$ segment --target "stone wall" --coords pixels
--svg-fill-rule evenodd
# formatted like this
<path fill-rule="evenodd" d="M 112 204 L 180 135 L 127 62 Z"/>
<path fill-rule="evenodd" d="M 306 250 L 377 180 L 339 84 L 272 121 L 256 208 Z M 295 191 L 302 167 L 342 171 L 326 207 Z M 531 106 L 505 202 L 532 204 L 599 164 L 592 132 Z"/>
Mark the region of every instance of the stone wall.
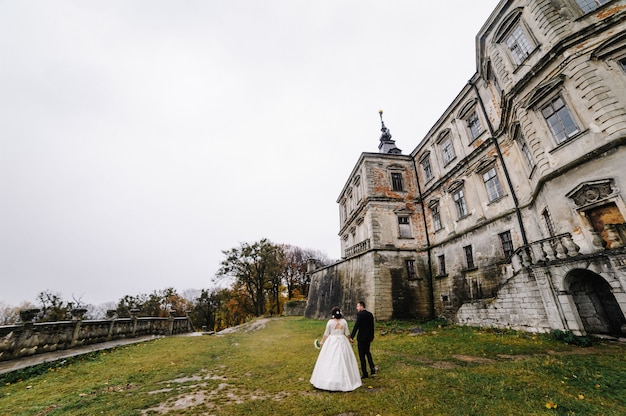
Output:
<path fill-rule="evenodd" d="M 86 321 L 80 320 L 57 322 L 36 323 L 28 322 L 18 325 L 0 326 L 0 361 L 10 360 L 47 352 L 68 349 L 84 345 L 97 343 L 119 339 L 150 335 L 170 335 L 189 332 L 193 331 L 193 327 L 188 317 L 172 317 L 168 318 L 146 317 L 130 318 Z"/>
<path fill-rule="evenodd" d="M 284 305 L 284 310 L 283 312 L 285 316 L 303 316 L 305 312 L 307 300 L 293 300 L 287 301 Z"/>
<path fill-rule="evenodd" d="M 418 317 L 428 313 L 428 291 L 424 268 L 418 261 L 416 277 L 409 277 L 405 261 L 417 259 L 413 250 L 370 250 L 356 256 L 346 259 L 327 267 L 311 272 L 311 282 L 308 300 L 304 315 L 308 318 L 321 319 L 329 317 L 333 306 L 340 306 L 346 319 L 354 319 L 356 315 L 356 302 L 364 301 L 367 309 L 373 313 L 377 320 L 404 319 Z"/>

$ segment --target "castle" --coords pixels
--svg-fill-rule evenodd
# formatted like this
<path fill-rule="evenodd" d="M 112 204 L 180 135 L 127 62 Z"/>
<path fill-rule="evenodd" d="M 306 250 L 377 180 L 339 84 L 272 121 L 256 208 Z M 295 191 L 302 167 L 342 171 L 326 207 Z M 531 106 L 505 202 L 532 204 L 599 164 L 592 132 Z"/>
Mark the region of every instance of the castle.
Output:
<path fill-rule="evenodd" d="M 626 332 L 626 203 L 626 0 L 502 0 L 476 36 L 476 72 L 414 150 L 405 155 L 397 147 L 381 113 L 381 133 L 378 153 L 362 153 L 338 197 L 342 260 L 327 267 L 310 269 L 311 285 L 305 315 L 312 318 L 326 317 L 333 306 L 340 305 L 348 317 L 354 314 L 356 301 L 364 300 L 378 320 L 446 318 L 461 324 L 509 328 L 541 333 L 560 328 L 578 335 L 599 334 L 622 337 Z"/>

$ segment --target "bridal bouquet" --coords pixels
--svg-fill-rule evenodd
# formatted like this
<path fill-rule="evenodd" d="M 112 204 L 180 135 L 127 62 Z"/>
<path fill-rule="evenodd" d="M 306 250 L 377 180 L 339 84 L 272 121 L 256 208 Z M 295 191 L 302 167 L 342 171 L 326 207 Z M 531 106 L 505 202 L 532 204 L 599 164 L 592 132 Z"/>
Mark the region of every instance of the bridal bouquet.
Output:
<path fill-rule="evenodd" d="M 314 343 L 314 347 L 319 350 L 321 347 L 321 345 L 319 339 L 315 339 L 313 345 Z"/>

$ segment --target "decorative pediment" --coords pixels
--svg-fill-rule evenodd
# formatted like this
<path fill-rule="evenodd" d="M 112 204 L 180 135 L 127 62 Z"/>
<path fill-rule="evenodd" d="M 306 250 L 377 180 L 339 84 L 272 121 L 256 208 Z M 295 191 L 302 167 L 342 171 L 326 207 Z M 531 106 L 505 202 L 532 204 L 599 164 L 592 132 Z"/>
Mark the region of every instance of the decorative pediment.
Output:
<path fill-rule="evenodd" d="M 450 128 L 446 128 L 439 133 L 436 140 L 437 143 L 440 143 L 445 139 L 450 136 L 451 132 L 451 130 Z"/>
<path fill-rule="evenodd" d="M 430 151 L 426 151 L 426 152 L 422 154 L 419 158 L 419 163 L 423 163 L 424 161 L 430 157 Z"/>
<path fill-rule="evenodd" d="M 431 209 L 436 206 L 439 205 L 439 199 L 436 198 L 431 200 L 427 203 L 428 208 Z"/>
<path fill-rule="evenodd" d="M 449 193 L 453 193 L 458 190 L 464 185 L 464 181 L 462 180 L 457 180 L 450 184 L 447 188 L 447 192 Z"/>
<path fill-rule="evenodd" d="M 500 43 L 503 39 L 509 32 L 513 26 L 517 23 L 522 13 L 523 8 L 518 8 L 514 10 L 503 19 L 501 24 L 500 24 L 495 32 L 494 38 L 495 42 Z"/>
<path fill-rule="evenodd" d="M 403 171 L 405 170 L 405 166 L 397 164 L 392 164 L 387 167 L 387 169 L 390 171 Z"/>
<path fill-rule="evenodd" d="M 622 53 L 626 54 L 626 32 L 622 32 L 606 41 L 599 46 L 592 52 L 591 57 L 593 59 L 599 60 L 604 59 L 615 54 L 621 55 Z"/>
<path fill-rule="evenodd" d="M 460 111 L 459 110 L 458 117 L 460 119 L 465 119 L 468 114 L 469 114 L 471 110 L 473 110 L 476 105 L 477 101 L 476 99 L 472 99 L 464 104 Z"/>
<path fill-rule="evenodd" d="M 481 160 L 474 169 L 474 173 L 479 173 L 485 170 L 494 164 L 496 160 L 496 156 L 491 156 L 493 157 L 488 157 Z"/>
<path fill-rule="evenodd" d="M 405 207 L 401 208 L 400 208 L 393 210 L 394 214 L 401 216 L 408 216 L 413 214 L 413 211 L 410 210 Z"/>
<path fill-rule="evenodd" d="M 560 75 L 541 84 L 534 90 L 530 96 L 526 101 L 524 105 L 527 107 L 532 107 L 548 96 L 556 89 L 560 87 L 563 83 L 565 79 L 565 75 Z"/>
<path fill-rule="evenodd" d="M 579 185 L 567 194 L 566 196 L 573 200 L 577 207 L 582 208 L 598 203 L 618 194 L 620 191 L 612 186 L 613 179 L 602 180 L 585 182 Z"/>

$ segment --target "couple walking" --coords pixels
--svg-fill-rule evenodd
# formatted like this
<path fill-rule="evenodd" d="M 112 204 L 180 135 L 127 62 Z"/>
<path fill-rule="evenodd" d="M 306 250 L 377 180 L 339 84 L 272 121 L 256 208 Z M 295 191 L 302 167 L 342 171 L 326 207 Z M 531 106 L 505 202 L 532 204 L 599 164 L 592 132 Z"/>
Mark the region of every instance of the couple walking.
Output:
<path fill-rule="evenodd" d="M 314 387 L 324 390 L 335 391 L 351 391 L 363 385 L 360 378 L 368 378 L 367 366 L 368 362 L 371 375 L 375 374 L 375 368 L 370 351 L 370 345 L 374 338 L 374 316 L 366 310 L 364 302 L 357 302 L 357 318 L 353 329 L 350 334 L 347 322 L 344 318 L 339 307 L 334 307 L 331 313 L 332 317 L 328 322 L 321 342 L 322 346 L 310 380 Z M 357 335 L 358 349 L 362 372 L 362 377 L 359 377 L 359 371 L 354 353 L 350 345 L 354 340 L 355 333 Z"/>

